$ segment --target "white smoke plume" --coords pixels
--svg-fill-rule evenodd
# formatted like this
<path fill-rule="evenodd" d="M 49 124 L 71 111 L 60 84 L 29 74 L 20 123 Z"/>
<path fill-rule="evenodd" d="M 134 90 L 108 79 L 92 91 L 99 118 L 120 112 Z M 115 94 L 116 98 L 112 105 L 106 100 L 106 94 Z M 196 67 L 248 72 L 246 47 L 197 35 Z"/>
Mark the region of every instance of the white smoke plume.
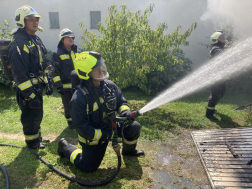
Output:
<path fill-rule="evenodd" d="M 236 32 L 241 33 L 252 34 L 252 0 L 207 0 L 208 5 L 207 6 L 207 10 L 201 17 L 201 21 L 211 20 L 216 28 L 218 28 L 228 26 L 233 26 Z"/>

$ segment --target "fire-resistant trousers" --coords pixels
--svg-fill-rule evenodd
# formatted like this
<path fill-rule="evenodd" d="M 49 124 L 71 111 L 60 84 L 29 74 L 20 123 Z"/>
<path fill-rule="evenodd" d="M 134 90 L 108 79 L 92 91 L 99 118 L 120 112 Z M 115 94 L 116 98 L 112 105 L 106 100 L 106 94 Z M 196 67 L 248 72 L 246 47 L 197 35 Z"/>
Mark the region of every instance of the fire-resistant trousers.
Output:
<path fill-rule="evenodd" d="M 41 137 L 40 130 L 40 126 L 43 116 L 43 100 L 42 95 L 36 95 L 39 99 L 41 102 L 41 108 L 39 109 L 31 109 L 29 105 L 29 102 L 25 100 L 19 88 L 16 91 L 16 96 L 17 102 L 22 113 L 21 114 L 21 122 L 23 127 L 23 131 L 25 136 L 25 141 L 29 147 L 35 146 L 38 143 L 40 143 L 40 135 Z"/>
<path fill-rule="evenodd" d="M 222 83 L 218 83 L 212 86 L 211 91 L 212 91 L 210 96 L 209 97 L 208 103 L 208 107 L 212 107 L 214 108 L 222 97 L 223 97 L 226 91 L 226 82 L 220 82 Z"/>
<path fill-rule="evenodd" d="M 78 148 L 70 144 L 64 148 L 64 156 L 68 159 L 76 166 L 83 171 L 88 172 L 93 172 L 97 170 L 101 163 L 105 154 L 108 143 L 108 142 L 103 143 L 96 145 L 85 144 L 81 142 L 80 143 L 83 149 L 78 149 Z M 128 142 L 123 144 L 123 148 L 125 147 L 130 149 L 126 149 L 128 150 L 134 150 L 136 146 L 137 140 L 140 135 L 141 126 L 138 122 L 134 121 L 133 123 L 125 127 L 123 131 L 124 136 L 124 140 Z M 120 132 L 121 134 L 122 123 L 121 125 L 118 129 L 118 135 L 122 136 L 121 135 Z"/>
<path fill-rule="evenodd" d="M 62 101 L 64 108 L 65 117 L 67 121 L 69 126 L 73 125 L 72 124 L 72 121 L 70 113 L 70 106 L 69 104 L 72 97 L 72 92 L 70 91 L 65 91 L 64 95 L 61 95 Z"/>

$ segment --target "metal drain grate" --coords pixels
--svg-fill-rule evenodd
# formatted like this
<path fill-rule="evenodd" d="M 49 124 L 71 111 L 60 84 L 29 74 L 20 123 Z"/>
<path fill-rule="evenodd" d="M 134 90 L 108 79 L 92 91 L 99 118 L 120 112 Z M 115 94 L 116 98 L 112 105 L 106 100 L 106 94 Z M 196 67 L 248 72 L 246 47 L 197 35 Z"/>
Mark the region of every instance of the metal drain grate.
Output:
<path fill-rule="evenodd" d="M 210 182 L 212 188 L 217 189 L 222 189 L 252 188 L 252 128 L 233 128 L 231 129 L 211 130 L 193 131 L 191 134 L 204 167 Z"/>

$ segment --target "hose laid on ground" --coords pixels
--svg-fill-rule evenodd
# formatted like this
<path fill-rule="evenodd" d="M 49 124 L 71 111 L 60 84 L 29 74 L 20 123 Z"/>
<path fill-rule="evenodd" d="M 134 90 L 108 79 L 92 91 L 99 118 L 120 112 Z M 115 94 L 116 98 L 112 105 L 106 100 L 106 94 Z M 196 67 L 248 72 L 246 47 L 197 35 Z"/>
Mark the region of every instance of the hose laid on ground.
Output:
<path fill-rule="evenodd" d="M 9 189 L 10 185 L 9 183 L 9 179 L 8 175 L 6 171 L 2 165 L 0 165 L 0 169 L 1 169 L 5 177 L 6 183 L 6 189 Z"/>
<path fill-rule="evenodd" d="M 112 140 L 112 144 L 113 148 L 117 155 L 118 160 L 118 164 L 116 170 L 112 176 L 107 179 L 103 181 L 94 183 L 90 182 L 86 182 L 75 178 L 59 170 L 49 163 L 42 157 L 34 151 L 28 148 L 20 146 L 10 144 L 6 144 L 0 143 L 0 146 L 8 146 L 12 147 L 21 148 L 31 152 L 32 153 L 41 161 L 45 164 L 51 169 L 53 170 L 60 175 L 72 181 L 76 182 L 81 185 L 88 186 L 98 186 L 106 184 L 115 178 L 119 171 L 121 166 L 121 162 L 120 145 L 118 145 L 118 136 L 117 129 L 114 130 L 114 135 Z M 122 142 L 121 140 L 122 144 L 124 140 L 123 130 L 126 124 L 130 124 L 134 121 L 132 120 L 131 120 L 128 122 L 125 121 L 129 119 L 130 118 L 122 117 L 116 117 L 115 121 L 124 121 L 121 132 Z M 7 177 L 6 178 L 6 184 L 8 179 L 8 183 L 9 181 L 7 173 L 6 172 Z M 138 111 L 135 112 L 139 114 L 139 115 L 135 114 L 136 115 L 138 115 L 136 117 L 140 115 L 139 113 Z"/>
<path fill-rule="evenodd" d="M 121 156 L 120 151 L 118 151 L 116 152 L 118 159 L 118 165 L 116 169 L 116 170 L 112 176 L 105 180 L 104 181 L 92 183 L 93 182 L 86 182 L 75 178 L 63 172 L 56 168 L 45 160 L 45 159 L 38 154 L 34 151 L 28 148 L 20 146 L 10 144 L 6 144 L 0 143 L 0 146 L 8 146 L 12 147 L 21 148 L 29 151 L 34 154 L 37 158 L 45 164 L 51 169 L 58 173 L 60 175 L 72 181 L 76 182 L 81 185 L 88 186 L 98 186 L 106 184 L 115 178 L 115 177 L 118 173 L 120 169 L 121 165 Z M 3 171 L 5 175 L 6 179 L 6 184 L 8 180 L 8 184 L 5 185 L 9 187 L 9 181 L 7 173 Z M 6 176 L 7 174 L 7 178 Z"/>

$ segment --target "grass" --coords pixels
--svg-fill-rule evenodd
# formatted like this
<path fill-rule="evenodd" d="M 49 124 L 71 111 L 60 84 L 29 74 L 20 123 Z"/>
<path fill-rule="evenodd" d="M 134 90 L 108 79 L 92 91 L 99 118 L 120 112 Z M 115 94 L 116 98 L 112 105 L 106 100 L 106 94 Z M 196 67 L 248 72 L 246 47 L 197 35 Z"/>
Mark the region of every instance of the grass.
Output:
<path fill-rule="evenodd" d="M 137 158 L 133 157 L 122 157 L 122 166 L 120 172 L 114 180 L 101 188 L 153 188 L 153 181 L 148 175 L 154 171 L 152 164 L 155 162 L 155 154 L 159 149 L 161 142 L 174 143 L 175 139 L 182 136 L 182 130 L 209 129 L 215 129 L 251 126 L 251 117 L 248 117 L 249 110 L 243 111 L 234 111 L 233 109 L 239 106 L 251 103 L 250 99 L 250 94 L 238 94 L 227 93 L 217 106 L 218 111 L 215 116 L 221 120 L 213 122 L 205 118 L 205 108 L 210 91 L 204 91 L 167 104 L 145 113 L 137 119 L 142 126 L 141 136 L 137 148 L 145 150 L 146 156 Z M 46 149 L 37 151 L 41 156 L 53 165 L 64 172 L 85 181 L 100 181 L 104 180 L 114 173 L 117 163 L 117 158 L 111 146 L 109 146 L 104 159 L 98 171 L 88 174 L 81 171 L 64 158 L 60 158 L 57 154 L 57 143 L 60 138 L 65 137 L 69 142 L 78 147 L 77 133 L 73 130 L 67 129 L 67 123 L 65 120 L 63 107 L 60 96 L 55 92 L 51 97 L 44 96 L 44 117 L 41 125 L 42 135 L 51 139 Z M 0 146 L 0 164 L 4 166 L 9 175 L 11 184 L 11 188 L 38 188 L 42 189 L 53 188 L 69 188 L 74 189 L 85 188 L 58 175 L 38 160 L 35 156 L 24 149 Z M 4 143 L 25 146 L 20 119 L 21 112 L 16 102 L 15 95 L 15 91 L 0 85 L 0 117 L 1 121 L 0 134 L 0 143 Z M 144 95 L 135 89 L 124 91 L 124 95 L 133 110 L 140 109 L 154 97 Z M 1 171 L 0 174 L 0 188 L 5 188 L 5 180 Z"/>

